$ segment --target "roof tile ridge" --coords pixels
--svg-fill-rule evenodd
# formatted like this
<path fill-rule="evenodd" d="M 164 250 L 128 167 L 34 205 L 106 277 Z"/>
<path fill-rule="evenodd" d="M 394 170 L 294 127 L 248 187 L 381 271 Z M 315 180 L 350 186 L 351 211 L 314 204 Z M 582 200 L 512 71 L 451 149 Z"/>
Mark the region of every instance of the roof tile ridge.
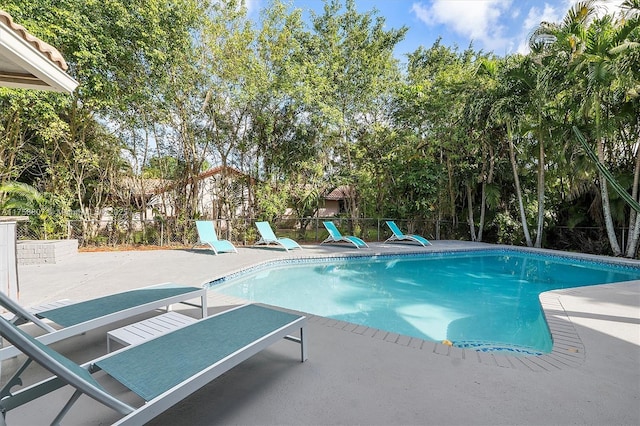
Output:
<path fill-rule="evenodd" d="M 2 22 L 23 38 L 27 42 L 36 48 L 41 53 L 47 57 L 51 61 L 57 64 L 62 70 L 66 71 L 69 67 L 63 57 L 57 49 L 47 43 L 32 35 L 21 25 L 14 22 L 10 14 L 1 10 L 0 11 L 0 22 Z"/>

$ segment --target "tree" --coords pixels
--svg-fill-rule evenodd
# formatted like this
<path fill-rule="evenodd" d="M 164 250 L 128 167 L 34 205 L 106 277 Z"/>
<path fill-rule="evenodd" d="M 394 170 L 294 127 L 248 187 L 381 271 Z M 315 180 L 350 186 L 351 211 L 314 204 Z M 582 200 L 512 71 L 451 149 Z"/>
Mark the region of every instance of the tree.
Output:
<path fill-rule="evenodd" d="M 561 52 L 566 60 L 567 67 L 581 89 L 580 108 L 581 116 L 593 131 L 590 132 L 595 143 L 599 162 L 605 164 L 616 157 L 615 136 L 612 132 L 611 121 L 611 112 L 617 90 L 620 85 L 627 85 L 626 90 L 637 87 L 637 80 L 621 78 L 621 68 L 619 64 L 623 57 L 633 60 L 633 53 L 640 49 L 638 41 L 638 2 L 628 1 L 624 3 L 628 18 L 606 15 L 596 18 L 596 1 L 586 1 L 576 3 L 569 11 L 561 25 L 543 24 L 537 31 L 538 37 L 545 38 L 551 42 L 546 43 L 549 52 Z M 611 249 L 615 256 L 623 253 L 617 239 L 611 207 L 611 199 L 606 176 L 599 169 L 599 182 L 603 216 Z"/>
<path fill-rule="evenodd" d="M 489 157 L 484 155 L 481 133 L 475 123 L 470 121 L 468 104 L 472 93 L 480 90 L 473 87 L 477 56 L 470 47 L 461 53 L 457 48 L 447 48 L 438 39 L 430 49 L 420 48 L 409 56 L 408 85 L 400 90 L 397 99 L 395 116 L 398 130 L 407 136 L 406 143 L 414 145 L 413 149 L 425 157 L 423 161 L 432 165 L 412 175 L 417 176 L 430 188 L 431 196 L 428 200 L 422 200 L 422 204 L 429 204 L 438 213 L 438 224 L 445 216 L 451 219 L 453 229 L 457 228 L 459 212 L 465 207 L 459 205 L 458 198 L 461 193 L 465 195 L 467 219 L 470 238 L 477 239 L 474 216 L 476 183 L 489 177 L 482 172 L 491 168 Z M 432 175 L 428 178 L 422 175 L 422 171 Z M 481 207 L 487 199 L 481 196 Z"/>
<path fill-rule="evenodd" d="M 335 185 L 345 184 L 350 186 L 347 209 L 354 220 L 360 217 L 360 202 L 355 184 L 359 178 L 356 171 L 360 169 L 362 156 L 357 150 L 360 145 L 356 143 L 373 122 L 385 120 L 379 114 L 379 109 L 391 95 L 391 91 L 398 79 L 397 62 L 393 57 L 393 48 L 404 38 L 407 28 L 384 30 L 385 20 L 374 12 L 358 13 L 354 0 L 346 0 L 343 14 L 339 14 L 343 5 L 337 0 L 326 0 L 323 15 L 312 15 L 313 34 L 306 44 L 307 54 L 314 59 L 315 68 L 311 69 L 310 82 L 315 88 L 313 100 L 314 108 L 322 119 L 319 123 L 323 144 L 333 162 L 334 170 L 329 170 L 329 175 L 336 178 Z"/>
<path fill-rule="evenodd" d="M 520 146 L 521 150 L 526 152 L 525 143 L 529 138 L 522 136 L 522 129 L 527 127 L 527 119 L 526 110 L 528 106 L 528 98 L 526 94 L 528 90 L 528 85 L 522 83 L 524 78 L 520 77 L 519 70 L 524 59 L 520 57 L 512 57 L 507 59 L 499 66 L 495 62 L 483 61 L 479 69 L 480 73 L 490 76 L 494 76 L 497 80 L 495 98 L 489 116 L 490 121 L 505 128 L 504 138 L 508 146 L 508 156 L 513 176 L 514 188 L 521 225 L 526 246 L 532 247 L 533 245 L 529 230 L 527 209 L 525 205 L 525 199 L 520 177 L 521 169 L 527 169 L 527 167 L 519 167 L 519 162 L 516 153 L 516 145 Z M 523 160 L 526 165 L 529 161 L 528 157 Z"/>
<path fill-rule="evenodd" d="M 37 174 L 33 179 L 47 179 L 47 189 L 73 198 L 86 219 L 99 212 L 108 198 L 103 195 L 112 191 L 123 171 L 120 151 L 128 142 L 134 165 L 129 170 L 139 172 L 143 160 L 136 164 L 140 153 L 138 135 L 160 120 L 158 111 L 167 111 L 165 102 L 170 102 L 171 73 L 166 72 L 167 67 L 186 57 L 191 57 L 192 30 L 203 13 L 196 0 L 180 0 L 168 3 L 160 0 L 147 0 L 135 3 L 121 1 L 99 2 L 88 2 L 76 0 L 27 2 L 9 0 L 3 7 L 35 34 L 48 41 L 59 49 L 69 64 L 69 71 L 80 83 L 71 101 L 59 106 L 55 112 L 60 118 L 56 126 L 48 126 L 47 140 L 43 141 L 45 157 L 33 160 L 38 164 Z M 111 133 L 121 136 L 118 140 L 110 137 Z"/>

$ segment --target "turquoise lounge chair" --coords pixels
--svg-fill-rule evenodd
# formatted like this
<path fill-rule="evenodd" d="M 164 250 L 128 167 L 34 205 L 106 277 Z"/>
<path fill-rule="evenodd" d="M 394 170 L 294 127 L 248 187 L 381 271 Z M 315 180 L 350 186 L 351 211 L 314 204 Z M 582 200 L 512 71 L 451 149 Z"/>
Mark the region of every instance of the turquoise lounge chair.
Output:
<path fill-rule="evenodd" d="M 220 252 L 233 252 L 237 253 L 237 250 L 233 244 L 227 240 L 219 240 L 218 238 L 212 221 L 196 221 L 196 225 L 199 237 L 199 240 L 193 247 L 200 245 L 208 245 L 213 250 L 216 255 Z"/>
<path fill-rule="evenodd" d="M 419 235 L 411 235 L 403 234 L 394 221 L 386 221 L 387 226 L 389 227 L 392 232 L 392 236 L 388 238 L 385 242 L 392 241 L 413 241 L 418 243 L 423 246 L 432 245 L 428 240 L 423 237 Z"/>
<path fill-rule="evenodd" d="M 0 291 L 0 305 L 4 307 L 15 316 L 8 321 L 16 324 L 33 323 L 46 333 L 36 338 L 42 343 L 46 345 L 104 326 L 177 303 L 185 303 L 190 300 L 200 298 L 200 305 L 202 317 L 207 316 L 207 296 L 206 289 L 198 287 L 191 287 L 170 283 L 166 283 L 128 291 L 81 302 L 74 303 L 35 313 L 29 311 Z M 7 346 L 0 349 L 0 361 L 16 356 L 20 351 L 12 346 Z M 54 328 L 52 323 L 59 327 Z"/>
<path fill-rule="evenodd" d="M 303 249 L 297 242 L 292 239 L 283 237 L 278 239 L 273 231 L 269 223 L 265 221 L 261 222 L 256 222 L 256 226 L 261 236 L 260 240 L 259 240 L 253 245 L 262 245 L 277 244 L 282 246 L 287 251 L 291 249 Z"/>
<path fill-rule="evenodd" d="M 114 425 L 142 425 L 159 415 L 243 361 L 283 338 L 301 344 L 301 360 L 306 361 L 305 336 L 305 317 L 255 305 L 245 305 L 198 321 L 192 324 L 139 344 L 127 347 L 82 365 L 76 363 L 35 339 L 4 318 L 0 317 L 0 334 L 29 358 L 25 362 L 0 390 L 0 424 L 13 420 L 20 422 L 19 418 L 11 419 L 11 410 L 68 385 L 76 390 L 51 424 L 58 424 L 83 393 L 119 413 L 123 416 Z M 103 374 L 95 378 L 92 374 L 101 370 L 146 401 L 139 408 L 119 398 L 121 392 L 111 394 L 97 381 L 106 378 Z M 21 375 L 32 360 L 54 375 L 38 383 L 15 391 L 22 383 Z M 131 395 L 125 396 L 128 400 L 132 400 Z M 299 337 L 290 335 L 299 332 Z"/>
<path fill-rule="evenodd" d="M 321 243 L 336 242 L 347 242 L 353 244 L 357 249 L 369 246 L 361 239 L 357 237 L 353 236 L 343 236 L 337 228 L 333 222 L 329 221 L 322 222 L 330 235 Z"/>

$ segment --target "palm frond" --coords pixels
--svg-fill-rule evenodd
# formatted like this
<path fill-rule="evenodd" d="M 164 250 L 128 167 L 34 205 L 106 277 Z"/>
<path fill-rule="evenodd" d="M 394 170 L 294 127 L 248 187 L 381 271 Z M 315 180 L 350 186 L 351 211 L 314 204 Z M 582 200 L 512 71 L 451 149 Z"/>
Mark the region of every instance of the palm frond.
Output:
<path fill-rule="evenodd" d="M 44 202 L 44 196 L 35 188 L 27 184 L 19 182 L 8 182 L 0 186 L 0 211 L 7 211 L 22 209 L 30 209 L 34 207 L 34 204 L 38 204 Z"/>
<path fill-rule="evenodd" d="M 625 18 L 629 19 L 640 16 L 640 0 L 624 0 L 620 7 L 623 11 Z"/>
<path fill-rule="evenodd" d="M 640 214 L 640 205 L 620 184 L 606 167 L 605 165 L 600 162 L 596 154 L 589 145 L 584 137 L 577 127 L 573 125 L 573 130 L 578 140 L 583 147 L 586 153 L 595 163 L 606 179 L 609 184 L 620 197 L 633 209 Z"/>
<path fill-rule="evenodd" d="M 563 27 L 570 28 L 579 25 L 586 26 L 595 15 L 597 11 L 596 6 L 596 0 L 587 0 L 585 1 L 580 1 L 574 4 L 568 11 L 563 20 Z"/>
<path fill-rule="evenodd" d="M 608 51 L 609 54 L 613 55 L 617 55 L 622 53 L 626 53 L 629 51 L 636 50 L 640 49 L 640 42 L 629 41 L 625 41 L 615 46 Z"/>

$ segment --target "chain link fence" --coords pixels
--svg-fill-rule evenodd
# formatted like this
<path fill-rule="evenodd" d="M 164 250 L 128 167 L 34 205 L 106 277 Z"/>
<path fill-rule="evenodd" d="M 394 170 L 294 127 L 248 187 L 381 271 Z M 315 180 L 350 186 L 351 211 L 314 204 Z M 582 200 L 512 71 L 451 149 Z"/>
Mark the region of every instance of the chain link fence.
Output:
<path fill-rule="evenodd" d="M 384 221 L 393 220 L 406 234 L 418 234 L 432 240 L 470 240 L 469 224 L 429 220 L 410 221 L 402 219 L 351 218 L 329 217 L 295 218 L 283 217 L 269 222 L 279 237 L 289 237 L 301 243 L 319 243 L 329 235 L 321 222 L 329 220 L 333 221 L 344 235 L 355 235 L 369 242 L 386 240 L 391 234 Z M 73 220 L 67 222 L 67 239 L 78 239 L 79 247 L 157 246 L 164 247 L 191 247 L 198 241 L 198 237 L 194 220 L 158 219 L 143 221 L 138 220 L 122 221 Z M 604 255 L 612 255 L 605 230 L 598 227 L 570 227 L 556 226 L 545 231 L 544 247 L 554 249 Z M 219 237 L 230 241 L 237 245 L 252 245 L 259 237 L 253 219 L 245 218 L 213 220 Z M 487 227 L 483 235 L 483 242 L 524 245 L 524 240 L 519 231 L 509 231 L 505 241 L 504 230 Z M 17 223 L 18 240 L 38 240 L 38 234 L 32 230 L 27 222 Z M 618 228 L 619 240 L 624 244 L 628 228 Z"/>
<path fill-rule="evenodd" d="M 67 221 L 67 239 L 78 239 L 79 247 L 132 245 L 173 246 L 191 246 L 197 242 L 198 238 L 194 220 L 180 221 L 173 219 L 156 220 L 143 221 L 137 220 L 125 221 L 103 220 L 77 220 Z M 404 232 L 419 234 L 431 239 L 457 239 L 462 236 L 447 224 L 427 221 L 409 221 L 397 219 L 374 219 L 370 218 L 354 219 L 332 217 L 294 218 L 286 217 L 269 222 L 278 236 L 292 238 L 302 243 L 316 243 L 325 239 L 328 234 L 321 222 L 332 220 L 344 234 L 358 236 L 368 241 L 385 241 L 391 234 L 384 220 L 394 220 Z M 252 245 L 259 237 L 253 220 L 246 218 L 213 220 L 219 237 L 229 240 L 238 245 Z M 28 223 L 19 223 L 17 231 L 19 240 L 38 239 L 37 235 L 29 228 Z"/>

